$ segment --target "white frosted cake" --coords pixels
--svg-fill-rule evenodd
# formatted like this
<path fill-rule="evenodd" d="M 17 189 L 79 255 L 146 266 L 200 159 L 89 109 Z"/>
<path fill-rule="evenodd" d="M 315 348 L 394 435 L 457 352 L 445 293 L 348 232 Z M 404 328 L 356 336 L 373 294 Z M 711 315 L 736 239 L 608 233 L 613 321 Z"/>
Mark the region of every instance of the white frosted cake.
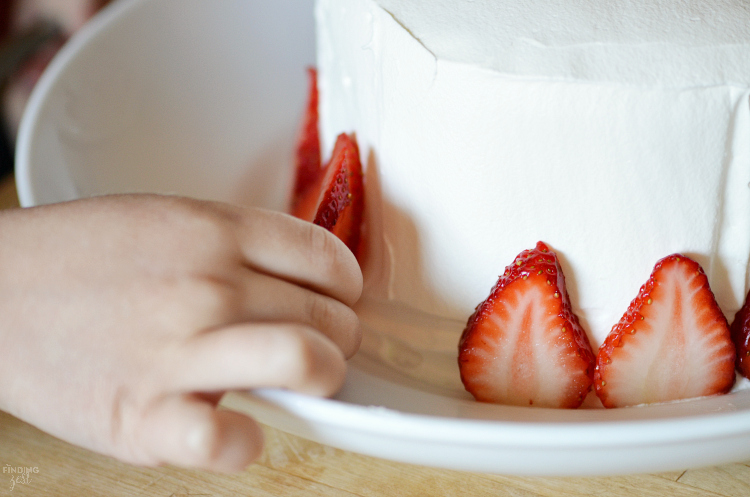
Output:
<path fill-rule="evenodd" d="M 543 240 L 560 256 L 572 304 L 596 349 L 629 305 L 659 259 L 679 251 L 701 263 L 718 302 L 730 322 L 748 291 L 750 244 L 750 11 L 741 1 L 687 2 L 657 0 L 512 2 L 507 0 L 319 0 L 316 8 L 321 130 L 324 157 L 328 156 L 339 132 L 356 132 L 367 181 L 368 249 L 364 259 L 366 288 L 359 310 L 367 332 L 364 348 L 415 376 L 462 392 L 455 365 L 455 345 L 467 319 L 515 255 Z"/>

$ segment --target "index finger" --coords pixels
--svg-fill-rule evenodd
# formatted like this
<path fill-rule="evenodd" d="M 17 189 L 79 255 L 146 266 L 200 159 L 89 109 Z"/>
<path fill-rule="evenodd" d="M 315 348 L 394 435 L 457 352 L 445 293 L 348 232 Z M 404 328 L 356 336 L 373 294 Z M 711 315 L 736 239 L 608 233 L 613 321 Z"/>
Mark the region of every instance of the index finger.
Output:
<path fill-rule="evenodd" d="M 241 216 L 241 224 L 238 235 L 244 256 L 249 266 L 255 269 L 287 280 L 329 296 L 351 306 L 358 300 L 362 290 L 362 274 L 356 258 L 341 240 L 323 228 L 282 213 L 259 209 L 246 209 L 246 214 Z"/>

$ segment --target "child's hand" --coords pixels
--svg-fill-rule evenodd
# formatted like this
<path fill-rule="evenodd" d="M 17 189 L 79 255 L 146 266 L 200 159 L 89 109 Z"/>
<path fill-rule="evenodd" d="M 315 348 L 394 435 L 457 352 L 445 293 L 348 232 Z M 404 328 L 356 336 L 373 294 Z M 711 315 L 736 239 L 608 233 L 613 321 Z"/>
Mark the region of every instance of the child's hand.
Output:
<path fill-rule="evenodd" d="M 357 351 L 360 339 L 358 319 L 349 307 L 359 298 L 362 282 L 358 264 L 345 245 L 325 230 L 282 214 L 172 197 L 134 195 L 99 198 L 0 213 L 0 408 L 64 440 L 136 464 L 174 464 L 223 471 L 240 470 L 258 455 L 262 447 L 262 432 L 252 420 L 237 413 L 214 408 L 223 391 L 261 387 L 281 387 L 316 395 L 332 395 L 343 383 L 346 359 Z"/>

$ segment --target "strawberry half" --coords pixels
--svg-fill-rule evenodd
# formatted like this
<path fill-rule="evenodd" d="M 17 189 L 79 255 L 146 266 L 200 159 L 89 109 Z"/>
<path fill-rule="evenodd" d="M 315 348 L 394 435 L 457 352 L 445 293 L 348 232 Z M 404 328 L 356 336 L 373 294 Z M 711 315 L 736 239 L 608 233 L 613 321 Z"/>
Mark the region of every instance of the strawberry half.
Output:
<path fill-rule="evenodd" d="M 318 186 L 309 190 L 298 202 L 293 214 L 302 219 L 310 221 L 329 230 L 341 239 L 356 255 L 359 248 L 364 207 L 364 194 L 362 170 L 357 143 L 352 135 L 342 134 L 337 137 L 330 163 L 324 168 L 324 175 Z"/>
<path fill-rule="evenodd" d="M 330 161 L 325 167 L 321 167 L 322 162 L 318 122 L 318 104 L 317 71 L 313 68 L 308 68 L 309 84 L 309 95 L 300 138 L 296 150 L 296 167 L 294 187 L 292 194 L 291 213 L 295 216 L 322 226 L 335 234 L 357 255 L 360 247 L 364 205 L 363 176 L 358 147 L 353 136 L 342 134 L 338 137 Z"/>
<path fill-rule="evenodd" d="M 322 174 L 321 163 L 321 154 L 318 121 L 318 104 L 317 71 L 313 68 L 308 68 L 309 86 L 309 92 L 306 110 L 295 154 L 296 164 L 296 171 L 292 199 L 292 209 L 296 209 L 298 204 L 305 195 L 308 189 L 314 188 L 318 183 Z"/>
<path fill-rule="evenodd" d="M 620 321 L 615 325 L 598 352 L 595 376 L 595 389 L 604 406 L 609 408 L 670 401 L 725 393 L 730 390 L 734 382 L 735 349 L 730 337 L 727 321 L 717 304 L 708 284 L 707 277 L 698 263 L 680 254 L 673 254 L 658 261 L 648 281 L 644 284 Z"/>
<path fill-rule="evenodd" d="M 592 387 L 595 358 L 588 339 L 576 315 L 572 312 L 563 274 L 555 253 L 550 251 L 544 243 L 538 242 L 535 249 L 523 251 L 499 279 L 488 298 L 478 306 L 470 318 L 460 340 L 458 361 L 462 381 L 466 389 L 479 401 L 515 405 L 566 408 L 578 408 Z"/>
<path fill-rule="evenodd" d="M 742 307 L 736 314 L 730 330 L 732 339 L 736 348 L 737 355 L 736 362 L 736 368 L 745 378 L 750 378 L 750 292 L 748 292 L 746 299 Z"/>

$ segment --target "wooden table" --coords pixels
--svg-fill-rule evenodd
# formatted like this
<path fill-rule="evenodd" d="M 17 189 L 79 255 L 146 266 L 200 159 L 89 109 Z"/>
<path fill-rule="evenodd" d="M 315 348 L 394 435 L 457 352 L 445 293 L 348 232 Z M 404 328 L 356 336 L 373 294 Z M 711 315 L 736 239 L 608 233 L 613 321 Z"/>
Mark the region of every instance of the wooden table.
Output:
<path fill-rule="evenodd" d="M 152 468 L 133 467 L 62 442 L 7 414 L 0 412 L 0 466 L 35 468 L 27 483 L 19 483 L 10 491 L 10 474 L 0 474 L 0 495 L 27 496 L 155 496 L 166 497 L 251 495 L 256 496 L 473 496 L 524 497 L 557 496 L 710 496 L 750 497 L 750 462 L 680 472 L 600 478 L 543 478 L 504 476 L 442 470 L 386 461 L 321 445 L 266 427 L 266 450 L 259 462 L 239 475 L 227 476 L 170 467 Z M 0 181 L 0 208 L 18 206 L 13 180 Z"/>

